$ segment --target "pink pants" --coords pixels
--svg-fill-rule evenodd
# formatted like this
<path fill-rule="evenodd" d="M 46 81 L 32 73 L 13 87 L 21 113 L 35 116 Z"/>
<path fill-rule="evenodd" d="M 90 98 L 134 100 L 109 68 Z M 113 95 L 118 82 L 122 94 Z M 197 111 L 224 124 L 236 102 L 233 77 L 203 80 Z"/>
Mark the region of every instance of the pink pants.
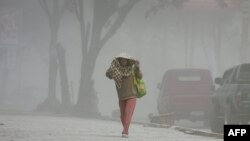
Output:
<path fill-rule="evenodd" d="M 125 134 L 128 134 L 129 126 L 131 122 L 132 116 L 135 108 L 136 102 L 136 98 L 133 98 L 125 100 L 120 100 L 119 102 L 121 117 L 120 116 L 123 127 L 123 132 L 121 133 Z"/>

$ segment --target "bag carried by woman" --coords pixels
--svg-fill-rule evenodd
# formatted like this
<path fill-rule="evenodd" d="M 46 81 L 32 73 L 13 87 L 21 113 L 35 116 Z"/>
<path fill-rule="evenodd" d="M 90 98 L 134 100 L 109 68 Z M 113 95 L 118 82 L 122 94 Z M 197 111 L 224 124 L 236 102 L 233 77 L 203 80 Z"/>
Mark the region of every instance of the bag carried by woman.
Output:
<path fill-rule="evenodd" d="M 132 73 L 134 81 L 135 88 L 136 86 L 137 93 L 136 94 L 137 98 L 140 98 L 146 95 L 146 88 L 145 81 L 142 79 L 136 78 L 134 71 L 134 68 Z"/>

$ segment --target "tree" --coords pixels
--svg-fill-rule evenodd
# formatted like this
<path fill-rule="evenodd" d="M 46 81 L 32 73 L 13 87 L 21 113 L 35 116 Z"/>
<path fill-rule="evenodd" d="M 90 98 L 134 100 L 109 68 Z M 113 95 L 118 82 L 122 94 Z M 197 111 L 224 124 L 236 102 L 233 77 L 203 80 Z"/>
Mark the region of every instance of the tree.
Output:
<path fill-rule="evenodd" d="M 153 5 L 151 7 L 145 14 L 145 18 L 148 18 L 151 14 L 155 14 L 158 13 L 159 10 L 163 9 L 168 6 L 172 5 L 176 7 L 177 8 L 181 8 L 184 3 L 190 1 L 188 0 L 156 0 L 157 2 Z"/>
<path fill-rule="evenodd" d="M 10 58 L 9 54 L 10 50 L 9 45 L 16 47 L 20 45 L 18 44 L 13 44 L 12 42 L 13 38 L 15 41 L 20 35 L 20 30 L 16 27 L 20 27 L 17 23 L 18 20 L 20 20 L 16 18 L 18 17 L 19 19 L 18 10 L 15 10 L 20 8 L 21 3 L 20 1 L 12 0 L 1 0 L 0 3 L 0 10 L 1 8 L 0 15 L 1 13 L 0 20 L 0 33 L 2 39 L 4 39 L 0 41 L 0 105 L 4 105 L 7 96 L 7 92 L 10 86 L 10 76 L 11 76 L 9 63 Z M 10 40 L 10 41 L 7 40 L 11 39 Z M 14 37 L 13 35 L 14 32 Z"/>
<path fill-rule="evenodd" d="M 7 49 L 4 48 L 0 48 L 0 105 L 4 105 L 5 101 L 7 86 L 9 78 L 9 72 L 7 62 Z"/>
<path fill-rule="evenodd" d="M 56 0 L 51 1 L 49 0 L 38 0 L 38 1 L 40 5 L 43 9 L 46 14 L 47 17 L 49 22 L 50 31 L 50 37 L 49 58 L 49 75 L 48 92 L 48 96 L 46 100 L 38 106 L 39 111 L 40 110 L 44 110 L 48 111 L 49 110 L 53 110 L 59 106 L 60 104 L 56 97 L 56 83 L 58 67 L 58 60 L 60 61 L 62 57 L 58 56 L 59 51 L 58 53 L 59 48 L 56 48 L 57 42 L 58 32 L 59 28 L 60 20 L 63 15 L 64 11 L 65 11 L 68 4 L 67 0 L 62 1 Z M 71 105 L 70 104 L 70 97 L 68 91 L 64 92 L 65 88 L 62 88 L 62 94 L 63 92 L 62 99 L 62 105 L 63 107 Z M 64 87 L 68 87 L 68 85 L 64 83 L 68 83 L 66 78 L 67 78 L 66 74 L 64 70 L 65 66 L 62 66 L 60 70 L 61 77 L 61 81 L 65 81 L 67 82 L 62 82 L 63 86 Z M 60 63 L 61 65 L 65 65 L 64 63 Z"/>
<path fill-rule="evenodd" d="M 241 30 L 242 28 L 241 37 L 241 43 L 240 56 L 240 58 L 241 56 L 240 61 L 246 63 L 244 62 L 248 62 L 248 57 L 247 59 L 248 53 L 249 41 L 249 37 L 248 33 L 249 35 L 250 25 L 250 1 L 246 0 L 241 0 L 240 3 L 240 9 L 242 13 L 242 23 Z"/>
<path fill-rule="evenodd" d="M 65 54 L 66 52 L 62 45 L 59 43 L 57 43 L 56 48 L 57 55 L 57 59 L 59 67 L 61 89 L 62 105 L 56 110 L 59 112 L 65 112 L 69 110 L 70 110 L 71 106 L 71 101 L 69 89 L 69 85 L 68 81 L 66 65 L 66 59 Z"/>
<path fill-rule="evenodd" d="M 97 57 L 100 51 L 108 40 L 113 36 L 120 27 L 124 21 L 126 17 L 133 7 L 139 0 L 127 0 L 125 4 L 120 5 L 121 0 L 93 0 L 93 18 L 92 22 L 87 22 L 85 15 L 84 2 L 88 2 L 83 0 L 74 0 L 73 3 L 76 15 L 77 18 L 80 24 L 81 31 L 82 51 L 81 76 L 80 81 L 79 94 L 78 99 L 74 112 L 77 113 L 93 116 L 98 116 L 99 114 L 98 107 L 97 109 L 98 100 L 93 86 L 94 82 L 92 78 Z"/>
<path fill-rule="evenodd" d="M 205 34 L 203 30 L 198 30 L 200 31 L 202 36 L 200 37 L 203 43 L 203 48 L 209 67 L 211 70 L 214 77 L 218 75 L 219 70 L 220 62 L 222 38 L 222 30 L 223 26 L 222 22 L 226 23 L 228 19 L 226 14 L 223 14 L 226 12 L 222 12 L 211 18 L 214 20 L 208 21 L 205 23 L 207 27 L 205 28 L 211 28 L 211 33 L 206 32 L 209 38 L 213 38 L 214 44 L 214 46 L 206 47 L 205 46 L 206 44 L 204 38 Z M 193 1 L 185 0 L 176 0 L 178 1 L 172 0 L 157 0 L 157 1 L 146 14 L 146 18 L 148 18 L 151 14 L 155 14 L 160 10 L 168 7 L 171 5 L 175 6 L 177 8 L 182 8 L 183 4 Z M 194 37 L 194 33 L 192 28 L 196 28 L 191 26 L 191 30 L 187 25 L 185 32 L 186 36 L 185 40 L 186 44 L 185 53 L 185 61 L 186 67 L 191 67 L 192 65 L 192 57 Z M 220 0 L 215 0 L 216 3 L 222 10 L 229 7 L 230 1 Z M 248 31 L 243 29 L 244 30 L 242 33 L 244 36 L 242 35 L 244 42 L 241 44 L 248 42 L 243 38 L 247 38 L 246 33 Z M 242 53 L 246 53 L 246 48 L 242 47 L 243 49 Z M 249 24 L 245 22 L 245 25 L 249 25 Z M 202 2 L 199 3 L 202 4 Z"/>

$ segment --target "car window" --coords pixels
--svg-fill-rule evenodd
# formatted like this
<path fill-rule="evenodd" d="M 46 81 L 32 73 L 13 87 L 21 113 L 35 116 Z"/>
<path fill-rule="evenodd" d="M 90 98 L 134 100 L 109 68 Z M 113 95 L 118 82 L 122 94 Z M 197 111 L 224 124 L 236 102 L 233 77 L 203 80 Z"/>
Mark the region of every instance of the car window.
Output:
<path fill-rule="evenodd" d="M 245 64 L 241 66 L 239 72 L 238 70 L 237 81 L 240 83 L 250 83 L 250 64 Z"/>
<path fill-rule="evenodd" d="M 201 72 L 195 71 L 186 71 L 184 72 L 180 72 L 176 73 L 176 78 L 175 78 L 177 83 L 180 84 L 185 84 L 198 83 L 203 81 L 203 77 L 205 76 L 202 76 Z"/>
<path fill-rule="evenodd" d="M 228 84 L 233 84 L 237 83 L 236 80 L 236 73 L 239 68 L 240 67 L 235 67 L 232 71 L 231 75 L 230 75 L 228 80 Z"/>
<path fill-rule="evenodd" d="M 228 70 L 223 74 L 223 78 L 224 84 L 228 84 L 231 83 L 230 79 L 232 75 L 234 69 L 233 68 Z"/>
<path fill-rule="evenodd" d="M 160 94 L 163 93 L 164 94 L 166 88 L 167 74 L 165 73 L 160 84 Z"/>
<path fill-rule="evenodd" d="M 191 76 L 178 76 L 178 81 L 200 81 L 201 79 L 202 78 L 198 75 L 193 75 Z"/>

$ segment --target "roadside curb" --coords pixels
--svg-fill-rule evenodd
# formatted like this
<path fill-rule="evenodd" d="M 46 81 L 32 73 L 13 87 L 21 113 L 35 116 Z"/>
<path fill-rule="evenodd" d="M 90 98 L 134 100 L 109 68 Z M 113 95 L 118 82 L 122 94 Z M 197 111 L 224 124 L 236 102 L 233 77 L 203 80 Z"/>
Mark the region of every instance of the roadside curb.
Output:
<path fill-rule="evenodd" d="M 214 138 L 223 139 L 224 137 L 224 135 L 222 134 L 215 133 L 203 131 L 201 130 L 191 128 L 178 126 L 173 126 L 165 124 L 149 123 L 142 122 L 136 121 L 132 121 L 133 124 L 139 124 L 145 127 L 149 127 L 160 128 L 172 129 L 182 132 L 186 134 L 196 135 L 206 137 L 210 137 Z M 112 118 L 105 118 L 105 120 L 116 121 L 118 122 L 119 120 L 120 119 Z"/>
<path fill-rule="evenodd" d="M 223 134 L 219 134 L 210 132 L 203 131 L 195 129 L 183 127 L 176 126 L 172 128 L 175 128 L 173 129 L 189 134 L 198 135 L 206 137 L 215 137 L 213 138 L 223 139 L 224 137 L 224 135 Z"/>
<path fill-rule="evenodd" d="M 224 137 L 224 135 L 222 134 L 220 134 L 209 132 L 204 131 L 196 129 L 185 127 L 177 126 L 173 126 L 165 124 L 148 123 L 147 123 L 139 123 L 144 125 L 144 127 L 148 127 L 163 128 L 169 128 L 177 130 L 187 134 L 197 135 L 207 137 L 212 137 L 220 139 L 223 139 Z M 137 123 L 139 122 L 135 122 L 133 123 Z"/>

